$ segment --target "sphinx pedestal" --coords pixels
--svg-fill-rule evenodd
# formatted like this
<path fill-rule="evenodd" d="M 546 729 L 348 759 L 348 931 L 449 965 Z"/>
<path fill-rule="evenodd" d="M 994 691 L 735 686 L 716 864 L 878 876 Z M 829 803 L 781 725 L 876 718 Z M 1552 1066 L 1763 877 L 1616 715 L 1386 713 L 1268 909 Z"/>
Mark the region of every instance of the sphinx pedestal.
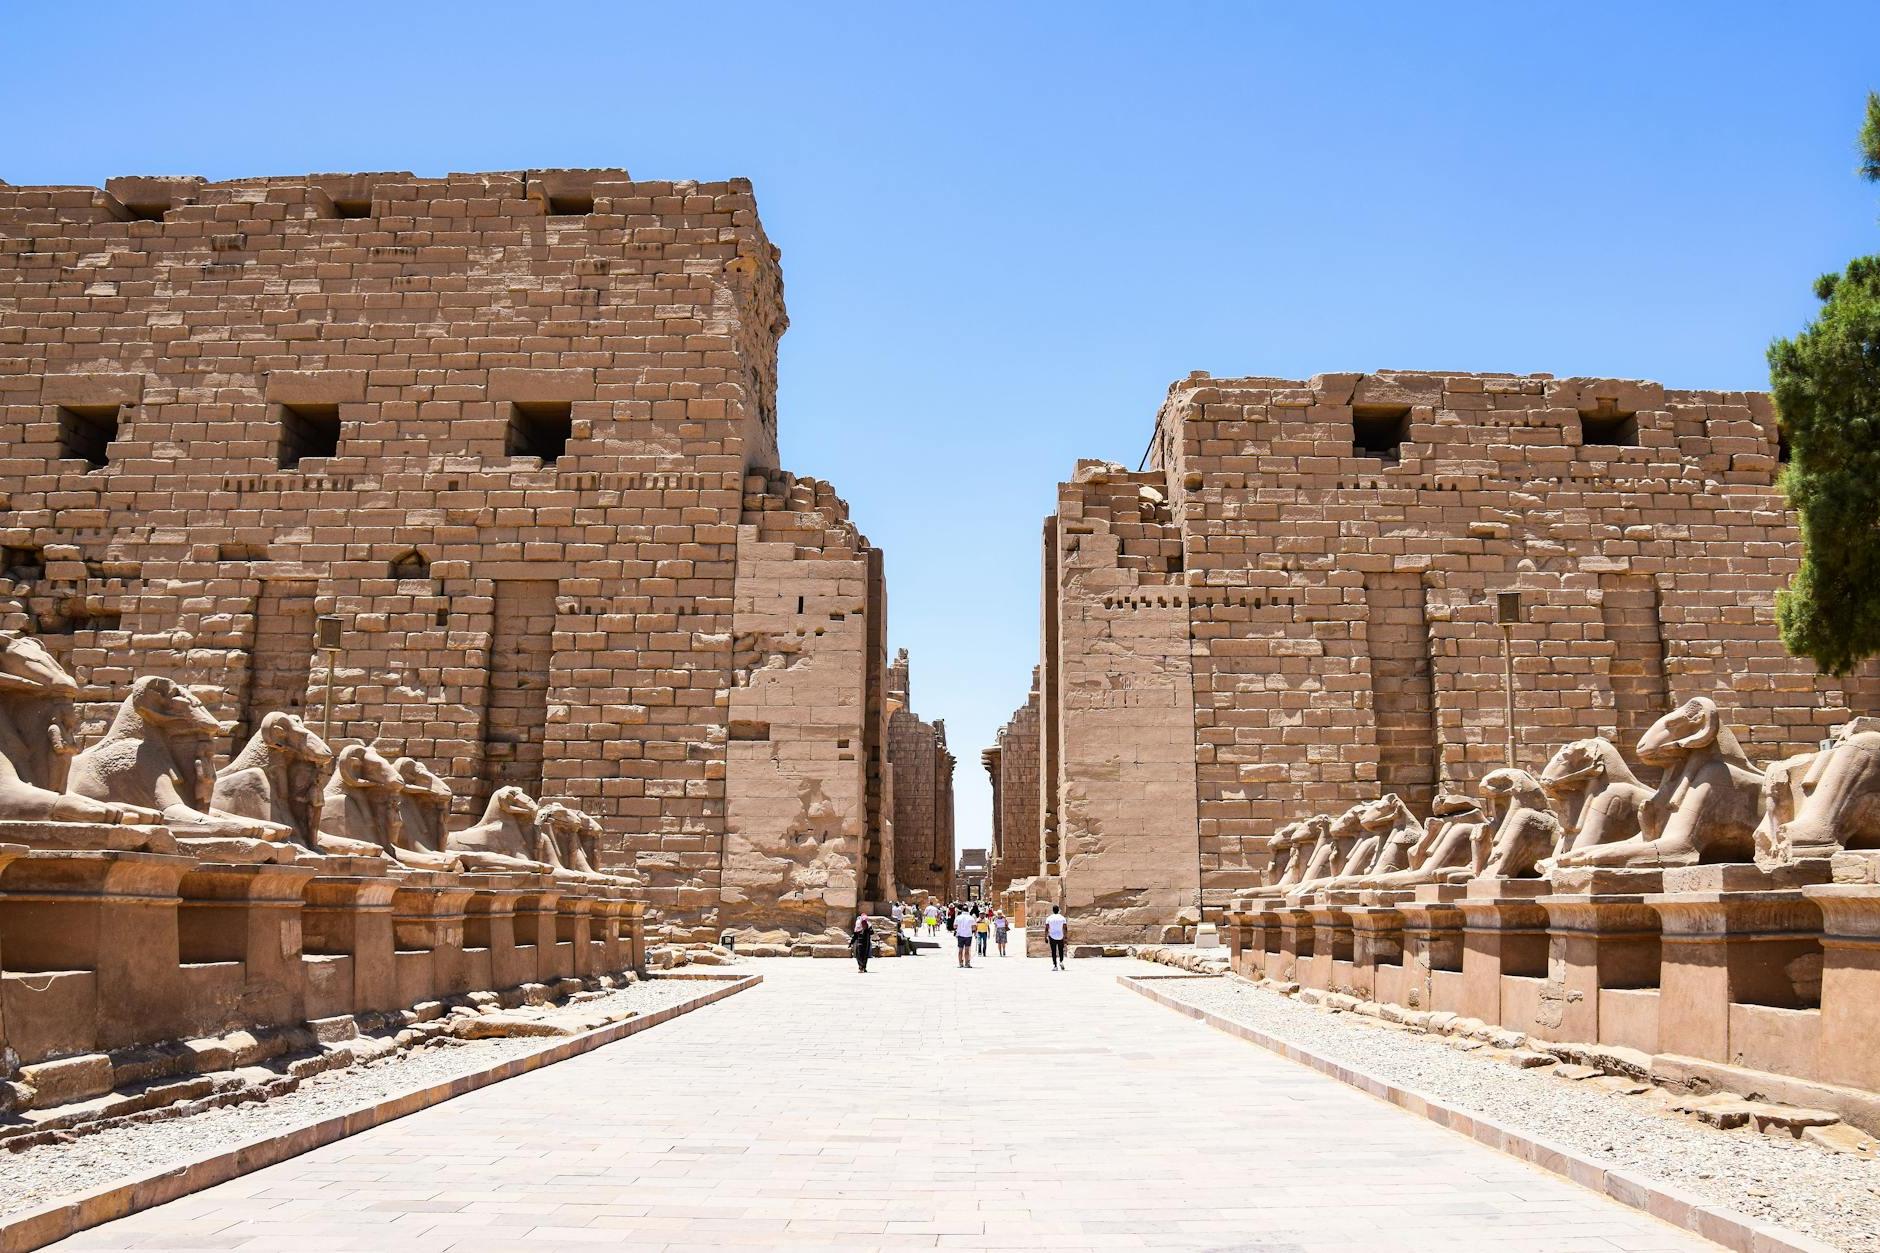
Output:
<path fill-rule="evenodd" d="M 1242 899 L 1233 902 L 1226 915 L 1226 934 L 1231 970 L 1249 979 L 1261 978 L 1265 948 L 1264 916 L 1259 909 L 1264 902 Z"/>
<path fill-rule="evenodd" d="M 1404 890 L 1363 889 L 1358 894 L 1360 903 L 1346 910 L 1352 929 L 1352 968 L 1353 994 L 1373 1000 L 1401 1005 L 1408 985 L 1404 964 L 1405 916 L 1397 906 L 1412 895 Z"/>
<path fill-rule="evenodd" d="M 597 907 L 602 903 L 604 889 L 600 884 L 589 881 L 566 882 L 557 906 L 556 923 L 557 950 L 566 949 L 565 961 L 558 952 L 557 960 L 559 973 L 585 978 L 598 972 L 592 940 Z M 559 969 L 562 964 L 568 966 L 564 972 Z"/>
<path fill-rule="evenodd" d="M 314 1018 L 400 1009 L 392 899 L 405 873 L 385 859 L 365 857 L 328 857 L 314 863 L 318 872 L 306 885 L 302 915 L 303 956 L 307 977 L 307 1016 Z"/>
<path fill-rule="evenodd" d="M 566 967 L 572 967 L 572 951 L 558 947 L 557 917 L 559 902 L 566 887 L 544 874 L 524 888 L 515 904 L 515 927 L 517 962 L 523 976 L 517 983 L 549 983 L 562 976 Z"/>
<path fill-rule="evenodd" d="M 1430 1011 L 1460 1012 L 1463 1001 L 1464 915 L 1456 902 L 1466 894 L 1466 885 L 1450 883 L 1421 884 L 1394 906 L 1402 918 L 1403 956 L 1398 1003 L 1408 1008 Z"/>
<path fill-rule="evenodd" d="M 1535 902 L 1551 890 L 1546 880 L 1480 878 L 1469 881 L 1463 895 L 1455 901 L 1464 918 L 1463 976 L 1459 1013 L 1489 1023 L 1512 1024 L 1503 1002 L 1513 1000 L 1517 1021 L 1529 1018 L 1547 969 L 1548 944 L 1545 911 Z M 1520 984 L 1510 986 L 1513 980 L 1523 980 L 1533 988 Z"/>
<path fill-rule="evenodd" d="M 1657 869 L 1593 868 L 1557 868 L 1552 875 L 1553 892 L 1538 899 L 1546 915 L 1548 930 L 1547 982 L 1528 1021 L 1505 1024 L 1545 1040 L 1612 1044 L 1651 1053 L 1657 1049 L 1660 966 L 1660 929 L 1657 913 L 1646 899 L 1661 890 L 1663 875 Z"/>
<path fill-rule="evenodd" d="M 1816 1078 L 1822 983 L 1822 906 L 1802 891 L 1829 878 L 1828 863 L 1823 858 L 1766 870 L 1747 864 L 1692 866 L 1663 871 L 1664 892 L 1646 899 L 1662 920 L 1662 962 L 1658 1051 L 1808 1079 Z"/>
<path fill-rule="evenodd" d="M 623 938 L 623 917 L 627 901 L 625 885 L 609 885 L 597 895 L 593 902 L 590 921 L 590 935 L 595 969 L 602 973 L 616 974 L 630 967 L 631 959 L 630 946 Z"/>
<path fill-rule="evenodd" d="M 617 941 L 621 948 L 615 962 L 615 969 L 629 968 L 643 975 L 646 971 L 646 943 L 644 923 L 645 900 L 625 897 L 630 888 L 622 888 L 621 893 L 620 934 Z M 619 962 L 624 957 L 624 968 Z"/>
<path fill-rule="evenodd" d="M 207 864 L 198 864 L 181 877 L 178 922 L 180 956 L 182 963 L 240 963 L 241 977 L 233 1003 L 199 1002 L 184 1007 L 193 1018 L 186 1034 L 207 1035 L 238 1027 L 297 1025 L 306 1018 L 302 915 L 305 886 L 319 872 L 310 864 Z"/>
<path fill-rule="evenodd" d="M 1267 964 L 1267 977 L 1284 982 L 1309 983 L 1316 939 L 1313 914 L 1302 900 L 1282 900 L 1275 903 L 1277 950 Z"/>
<path fill-rule="evenodd" d="M 465 949 L 466 905 L 473 891 L 457 873 L 407 870 L 399 876 L 391 901 L 397 990 L 401 1008 L 474 990 Z"/>
<path fill-rule="evenodd" d="M 1312 928 L 1312 947 L 1310 960 L 1303 963 L 1299 980 L 1303 985 L 1326 991 L 1350 992 L 1352 987 L 1353 933 L 1348 907 L 1356 903 L 1356 893 L 1344 891 L 1322 891 L 1300 903 L 1310 917 Z"/>
<path fill-rule="evenodd" d="M 1880 884 L 1838 884 L 1806 886 L 1802 893 L 1819 908 L 1823 917 L 1819 1076 L 1823 1081 L 1880 1093 L 1880 969 Z"/>
<path fill-rule="evenodd" d="M 1276 975 L 1280 940 L 1280 911 L 1287 907 L 1283 899 L 1274 896 L 1248 899 L 1237 902 L 1237 913 L 1229 916 L 1230 967 L 1245 978 L 1258 979 Z"/>
<path fill-rule="evenodd" d="M 10 1055 L 14 1055 L 6 1032 L 5 993 L 4 972 L 6 968 L 6 957 L 4 945 L 0 945 L 0 1078 L 12 1078 Z M 26 846 L 0 843 L 0 876 L 4 873 L 5 867 L 12 861 L 30 851 Z M 5 1112 L 6 1106 L 0 1101 L 0 1113 Z"/>
<path fill-rule="evenodd" d="M 517 951 L 515 909 L 525 893 L 542 876 L 523 872 L 465 873 L 459 881 L 471 890 L 465 905 L 465 928 L 466 964 L 472 986 L 481 989 L 509 988 L 532 980 L 536 961 L 531 947 L 525 957 Z"/>
<path fill-rule="evenodd" d="M 178 928 L 178 885 L 194 864 L 189 858 L 146 852 L 34 851 L 12 858 L 0 873 L 0 953 L 4 953 L 6 974 L 1 984 L 10 1045 L 28 1062 L 64 1053 L 100 1051 L 139 1045 L 183 1034 L 185 997 L 216 991 L 214 984 L 239 981 L 240 971 L 232 962 L 181 967 Z"/>

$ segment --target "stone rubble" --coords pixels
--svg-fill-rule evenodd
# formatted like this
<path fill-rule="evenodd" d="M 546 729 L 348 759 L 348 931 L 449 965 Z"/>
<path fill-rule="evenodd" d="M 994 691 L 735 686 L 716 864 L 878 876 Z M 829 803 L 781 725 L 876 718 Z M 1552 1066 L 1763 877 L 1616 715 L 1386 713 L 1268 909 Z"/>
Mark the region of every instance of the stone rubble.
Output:
<path fill-rule="evenodd" d="M 218 1038 L 181 1041 L 172 1046 L 109 1055 L 85 1054 L 22 1067 L 7 1086 L 17 1109 L 0 1122 L 0 1148 L 16 1152 L 45 1143 L 59 1143 L 126 1120 L 149 1122 L 192 1114 L 203 1109 L 270 1100 L 291 1092 L 310 1077 L 418 1050 L 470 1040 L 576 1035 L 637 1014 L 620 992 L 641 980 L 629 971 L 623 975 L 525 985 L 502 994 L 474 993 L 455 1004 L 427 1002 L 406 1011 L 337 1017 L 286 1030 L 237 1031 Z"/>
<path fill-rule="evenodd" d="M 0 1164 L 7 1185 L 0 1187 L 0 1217 L 126 1179 L 178 1166 L 240 1144 L 310 1125 L 355 1108 L 388 1102 L 402 1095 L 538 1051 L 554 1041 L 533 1036 L 507 1035 L 480 1039 L 435 1038 L 417 1047 L 379 1048 L 354 1064 L 317 1069 L 269 1094 L 231 1103 L 201 1102 L 148 1116 L 118 1118 L 81 1127 L 25 1145 L 11 1140 Z M 574 1002 L 570 1016 L 546 1012 L 537 1020 L 559 1026 L 572 1022 L 646 1014 L 698 997 L 710 987 L 691 980 L 649 980 L 615 989 L 596 999 Z"/>

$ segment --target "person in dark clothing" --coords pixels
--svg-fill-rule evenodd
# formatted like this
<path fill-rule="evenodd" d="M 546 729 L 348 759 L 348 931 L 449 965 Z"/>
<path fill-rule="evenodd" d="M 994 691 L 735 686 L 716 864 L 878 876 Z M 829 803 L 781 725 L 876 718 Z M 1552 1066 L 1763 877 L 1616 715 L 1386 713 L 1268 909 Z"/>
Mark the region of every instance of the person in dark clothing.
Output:
<path fill-rule="evenodd" d="M 872 953 L 873 933 L 872 925 L 867 915 L 863 913 L 856 916 L 850 940 L 850 945 L 860 973 L 866 973 L 869 959 Z"/>

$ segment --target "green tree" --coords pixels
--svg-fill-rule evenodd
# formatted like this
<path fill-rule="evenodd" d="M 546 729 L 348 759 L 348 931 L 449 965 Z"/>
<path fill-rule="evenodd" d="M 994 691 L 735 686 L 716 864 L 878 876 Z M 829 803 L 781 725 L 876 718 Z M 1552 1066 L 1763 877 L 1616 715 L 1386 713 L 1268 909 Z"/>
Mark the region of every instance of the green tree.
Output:
<path fill-rule="evenodd" d="M 1775 341 L 1768 353 L 1775 402 L 1789 449 L 1789 463 L 1781 479 L 1785 495 L 1799 514 L 1803 543 L 1802 564 L 1789 588 L 1778 597 L 1778 621 L 1784 644 L 1793 655 L 1810 657 L 1824 673 L 1844 674 L 1869 657 L 1880 655 L 1880 255 L 1850 261 L 1843 273 L 1823 275 L 1814 287 L 1823 304 L 1815 320 L 1794 338 Z M 1860 137 L 1862 177 L 1880 183 L 1880 93 L 1870 93 Z"/>

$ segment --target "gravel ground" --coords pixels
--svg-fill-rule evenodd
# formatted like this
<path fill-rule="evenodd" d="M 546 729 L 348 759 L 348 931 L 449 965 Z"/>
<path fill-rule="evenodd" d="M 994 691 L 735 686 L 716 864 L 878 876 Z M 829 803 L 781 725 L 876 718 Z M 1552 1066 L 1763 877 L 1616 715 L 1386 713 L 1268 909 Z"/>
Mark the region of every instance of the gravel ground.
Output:
<path fill-rule="evenodd" d="M 535 1037 L 480 1040 L 439 1047 L 422 1047 L 305 1079 L 294 1091 L 267 1101 L 212 1109 L 185 1117 L 106 1129 L 63 1144 L 44 1145 L 15 1153 L 0 1151 L 0 1217 L 33 1208 L 52 1201 L 197 1160 L 237 1145 L 302 1126 L 557 1045 L 561 1038 Z M 654 980 L 615 990 L 607 996 L 567 1007 L 570 1015 L 628 1008 L 646 1014 L 707 993 L 720 985 L 695 979 Z"/>
<path fill-rule="evenodd" d="M 1743 1130 L 1728 1132 L 1697 1124 L 1659 1107 L 1650 1097 L 1610 1094 L 1536 1070 L 1520 1070 L 1498 1061 L 1458 1051 L 1434 1038 L 1359 1016 L 1306 1005 L 1237 977 L 1151 979 L 1157 991 L 1424 1095 L 1578 1151 L 1600 1164 L 1633 1170 L 1759 1218 L 1860 1253 L 1880 1250 L 1880 1162 Z"/>

